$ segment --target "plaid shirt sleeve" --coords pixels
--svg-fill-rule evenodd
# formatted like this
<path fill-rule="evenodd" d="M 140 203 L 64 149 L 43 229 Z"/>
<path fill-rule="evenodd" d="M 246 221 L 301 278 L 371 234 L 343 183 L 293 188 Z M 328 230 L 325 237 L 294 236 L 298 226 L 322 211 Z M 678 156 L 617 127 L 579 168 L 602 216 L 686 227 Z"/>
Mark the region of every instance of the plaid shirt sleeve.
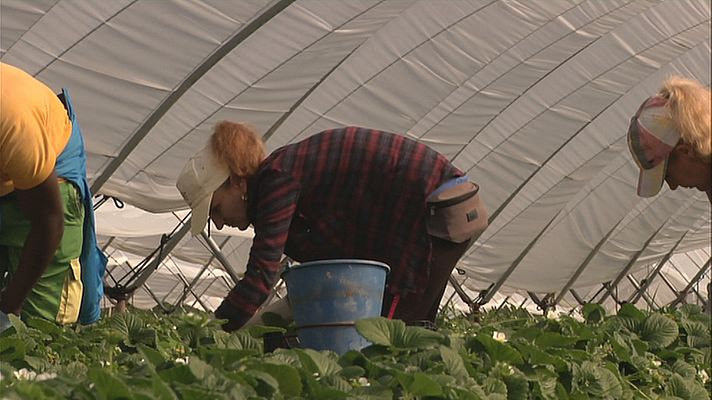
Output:
<path fill-rule="evenodd" d="M 256 195 L 257 203 L 254 208 L 257 212 L 254 221 L 254 237 L 249 259 L 244 276 L 228 294 L 227 299 L 230 305 L 239 311 L 231 319 L 244 319 L 243 324 L 250 318 L 267 298 L 280 273 L 280 259 L 283 252 L 288 235 L 289 228 L 299 195 L 300 184 L 287 174 L 273 170 L 268 172 L 260 181 Z"/>

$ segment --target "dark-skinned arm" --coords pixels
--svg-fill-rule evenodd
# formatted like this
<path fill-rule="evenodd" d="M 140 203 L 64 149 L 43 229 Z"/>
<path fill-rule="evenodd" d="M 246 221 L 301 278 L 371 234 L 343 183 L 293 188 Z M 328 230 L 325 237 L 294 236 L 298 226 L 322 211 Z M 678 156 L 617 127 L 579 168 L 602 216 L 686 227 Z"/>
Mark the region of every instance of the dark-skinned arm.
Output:
<path fill-rule="evenodd" d="M 26 298 L 45 270 L 53 257 L 64 232 L 63 207 L 56 175 L 53 170 L 48 178 L 39 185 L 31 189 L 15 191 L 16 201 L 23 215 L 30 221 L 31 227 L 22 250 L 18 267 L 11 280 L 7 282 L 5 290 L 0 301 L 0 311 L 19 315 Z"/>

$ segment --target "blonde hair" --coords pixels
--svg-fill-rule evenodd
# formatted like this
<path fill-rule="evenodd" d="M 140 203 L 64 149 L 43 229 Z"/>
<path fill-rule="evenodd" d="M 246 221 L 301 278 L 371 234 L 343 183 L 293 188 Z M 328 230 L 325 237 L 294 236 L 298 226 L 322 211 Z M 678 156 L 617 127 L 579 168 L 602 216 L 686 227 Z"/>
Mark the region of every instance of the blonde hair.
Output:
<path fill-rule="evenodd" d="M 245 123 L 238 123 L 227 121 L 222 121 L 216 124 L 210 141 L 212 150 L 219 160 L 227 164 L 233 174 L 243 177 L 248 177 L 254 174 L 260 164 L 265 158 L 265 148 L 261 138 L 257 133 L 256 129 L 250 125 Z"/>
<path fill-rule="evenodd" d="M 673 76 L 664 82 L 659 94 L 668 99 L 668 105 L 673 125 L 680 134 L 683 142 L 688 144 L 694 149 L 697 156 L 705 162 L 710 162 L 712 158 L 712 139 L 711 126 L 712 122 L 711 105 L 712 99 L 710 89 L 703 86 L 697 81 L 678 76 Z"/>

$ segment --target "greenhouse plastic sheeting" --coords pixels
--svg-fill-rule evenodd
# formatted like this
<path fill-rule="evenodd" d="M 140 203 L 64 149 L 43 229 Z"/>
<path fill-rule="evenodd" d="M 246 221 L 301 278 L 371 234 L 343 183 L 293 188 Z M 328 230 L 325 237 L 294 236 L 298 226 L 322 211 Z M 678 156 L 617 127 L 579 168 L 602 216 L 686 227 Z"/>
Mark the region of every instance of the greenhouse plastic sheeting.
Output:
<path fill-rule="evenodd" d="M 116 210 L 107 202 L 97 211 L 97 228 L 108 253 L 121 250 L 143 258 L 159 245 L 161 236 L 173 231 L 186 208 L 173 184 L 187 157 L 205 144 L 217 120 L 249 121 L 264 134 L 268 151 L 328 128 L 355 124 L 405 134 L 442 152 L 482 186 L 482 196 L 494 219 L 460 264 L 472 283 L 495 283 L 515 264 L 505 286 L 539 292 L 559 291 L 584 266 L 572 287 L 584 288 L 614 279 L 656 231 L 631 273 L 657 262 L 678 243 L 676 254 L 710 248 L 710 203 L 704 194 L 682 189 L 672 192 L 665 187 L 658 196 L 647 200 L 635 196 L 636 167 L 629 155 L 624 137 L 629 119 L 644 98 L 654 93 L 669 74 L 681 74 L 710 85 L 710 4 L 708 0 L 425 1 L 231 1 L 59 0 L 43 1 L 3 0 L 0 4 L 0 56 L 2 61 L 21 67 L 55 89 L 70 88 L 87 144 L 89 179 L 96 193 L 117 198 L 136 209 Z M 237 271 L 244 271 L 251 235 L 231 233 L 223 252 Z M 210 251 L 196 239 L 184 238 L 171 257 L 200 265 L 210 259 Z"/>

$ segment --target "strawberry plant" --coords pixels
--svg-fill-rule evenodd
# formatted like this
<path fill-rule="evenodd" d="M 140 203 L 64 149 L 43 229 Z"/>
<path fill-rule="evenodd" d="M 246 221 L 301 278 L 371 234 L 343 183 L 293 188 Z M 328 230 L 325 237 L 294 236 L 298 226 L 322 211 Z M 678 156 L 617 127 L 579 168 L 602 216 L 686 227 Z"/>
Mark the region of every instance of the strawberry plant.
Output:
<path fill-rule="evenodd" d="M 564 316 L 554 319 L 533 315 L 519 309 L 503 309 L 484 313 L 476 321 L 464 315 L 439 321 L 440 330 L 434 331 L 405 325 L 402 321 L 374 318 L 357 322 L 357 330 L 373 344 L 359 352 L 351 351 L 339 356 L 334 352 L 295 348 L 264 353 L 261 336 L 268 332 L 286 332 L 283 326 L 255 327 L 230 334 L 220 330 L 220 322 L 201 312 L 184 308 L 168 316 L 151 310 L 136 310 L 108 317 L 91 326 L 61 327 L 45 320 L 12 318 L 13 327 L 0 335 L 0 391 L 3 399 L 295 399 L 665 399 L 708 400 L 711 387 L 710 315 L 693 305 L 652 313 L 625 304 L 617 315 L 607 315 L 599 305 L 586 305 L 578 318 Z"/>

